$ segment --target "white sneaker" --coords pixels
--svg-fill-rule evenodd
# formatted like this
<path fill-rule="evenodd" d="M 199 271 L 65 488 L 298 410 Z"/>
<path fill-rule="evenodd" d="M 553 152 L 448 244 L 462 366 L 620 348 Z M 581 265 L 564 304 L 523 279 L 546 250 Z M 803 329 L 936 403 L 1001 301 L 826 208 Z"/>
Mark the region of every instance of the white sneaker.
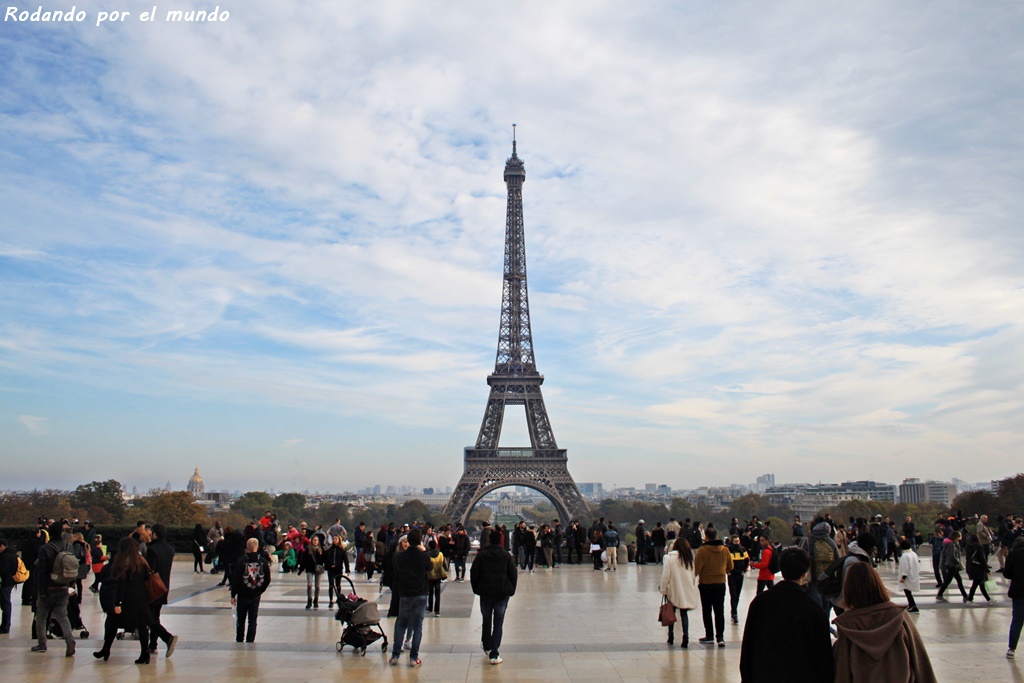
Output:
<path fill-rule="evenodd" d="M 502 664 L 503 660 L 499 655 L 498 657 L 494 657 L 489 660 L 491 665 L 497 665 Z"/>
<path fill-rule="evenodd" d="M 1015 657 L 1015 650 L 1013 649 L 1008 649 L 1006 654 L 1006 658 L 1010 659 L 1014 659 Z"/>

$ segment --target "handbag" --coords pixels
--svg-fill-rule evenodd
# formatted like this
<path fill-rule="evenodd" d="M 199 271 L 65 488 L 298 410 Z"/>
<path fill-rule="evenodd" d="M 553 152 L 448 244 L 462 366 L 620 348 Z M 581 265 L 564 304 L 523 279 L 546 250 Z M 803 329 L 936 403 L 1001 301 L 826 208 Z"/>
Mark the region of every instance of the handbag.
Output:
<path fill-rule="evenodd" d="M 169 592 L 159 573 L 151 571 L 146 575 L 145 584 L 147 599 L 149 603 L 154 603 Z"/>
<path fill-rule="evenodd" d="M 662 626 L 666 627 L 675 623 L 677 620 L 675 608 L 672 603 L 668 601 L 667 596 L 663 596 L 663 600 L 659 610 L 658 619 Z"/>

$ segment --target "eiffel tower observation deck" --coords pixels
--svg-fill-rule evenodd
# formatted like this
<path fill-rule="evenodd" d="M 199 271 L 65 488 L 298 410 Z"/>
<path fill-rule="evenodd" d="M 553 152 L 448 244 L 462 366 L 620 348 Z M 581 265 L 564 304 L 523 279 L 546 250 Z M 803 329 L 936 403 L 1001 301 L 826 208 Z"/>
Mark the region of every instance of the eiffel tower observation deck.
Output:
<path fill-rule="evenodd" d="M 550 499 L 563 523 L 587 513 L 587 506 L 567 468 L 567 451 L 557 445 L 541 392 L 544 377 L 536 369 L 529 311 L 522 191 L 526 176 L 524 162 L 517 156 L 517 143 L 513 134 L 512 156 L 506 161 L 503 178 L 507 186 L 507 204 L 502 301 L 495 369 L 486 379 L 491 390 L 475 446 L 464 448 L 465 471 L 446 508 L 446 513 L 456 522 L 465 523 L 477 502 L 490 491 L 507 486 L 524 486 L 538 491 Z M 530 446 L 498 448 L 505 411 L 507 406 L 525 406 Z"/>

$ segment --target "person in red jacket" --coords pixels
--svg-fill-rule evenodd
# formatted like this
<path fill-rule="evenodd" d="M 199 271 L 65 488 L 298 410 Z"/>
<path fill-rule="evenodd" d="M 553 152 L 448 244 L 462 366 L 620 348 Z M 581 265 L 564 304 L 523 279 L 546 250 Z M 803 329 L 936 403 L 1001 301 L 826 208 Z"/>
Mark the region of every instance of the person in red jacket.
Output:
<path fill-rule="evenodd" d="M 766 535 L 762 535 L 759 540 L 761 547 L 761 553 L 758 561 L 750 563 L 750 567 L 759 570 L 755 596 L 773 585 L 775 575 L 770 568 L 774 551 L 772 547 L 770 538 Z"/>

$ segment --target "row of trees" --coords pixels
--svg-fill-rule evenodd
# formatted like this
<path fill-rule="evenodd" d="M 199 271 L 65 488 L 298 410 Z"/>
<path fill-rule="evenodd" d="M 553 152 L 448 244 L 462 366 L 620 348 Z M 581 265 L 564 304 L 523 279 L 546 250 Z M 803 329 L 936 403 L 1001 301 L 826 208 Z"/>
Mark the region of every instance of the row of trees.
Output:
<path fill-rule="evenodd" d="M 184 491 L 155 491 L 133 500 L 130 506 L 124 501 L 122 484 L 113 479 L 82 484 L 71 491 L 49 490 L 0 494 L 0 525 L 32 525 L 39 517 L 88 519 L 99 526 L 143 519 L 171 526 L 211 525 L 213 521 L 205 508 Z M 269 511 L 276 513 L 282 525 L 301 523 L 331 525 L 337 518 L 350 530 L 362 520 L 372 529 L 391 522 L 398 524 L 425 521 L 438 525 L 446 522 L 439 510 L 415 500 L 402 504 L 370 504 L 367 508 L 355 511 L 341 503 L 310 510 L 303 494 L 285 493 L 275 496 L 253 490 L 234 500 L 229 512 L 214 515 L 224 524 L 239 527 Z M 793 519 L 792 510 L 786 506 L 773 504 L 764 495 L 748 494 L 734 500 L 726 510 L 720 511 L 680 498 L 673 499 L 670 505 L 637 501 L 607 500 L 591 506 L 592 517 L 602 517 L 624 524 L 635 524 L 643 518 L 651 528 L 656 521 L 667 523 L 669 518 L 698 520 L 726 531 L 733 517 L 743 522 L 756 515 L 787 535 Z M 898 521 L 909 515 L 922 524 L 960 511 L 965 515 L 988 514 L 993 522 L 999 515 L 1024 514 L 1024 473 L 999 481 L 998 495 L 983 491 L 968 492 L 957 497 L 949 509 L 933 503 L 893 505 L 874 501 L 848 501 L 839 506 L 820 510 L 830 513 L 835 520 L 844 521 L 851 517 L 869 518 L 879 514 Z M 557 515 L 548 503 L 524 510 L 525 516 L 538 522 L 549 521 Z M 479 508 L 472 514 L 471 525 L 477 528 L 489 513 Z M 588 526 L 591 520 L 581 520 Z"/>

